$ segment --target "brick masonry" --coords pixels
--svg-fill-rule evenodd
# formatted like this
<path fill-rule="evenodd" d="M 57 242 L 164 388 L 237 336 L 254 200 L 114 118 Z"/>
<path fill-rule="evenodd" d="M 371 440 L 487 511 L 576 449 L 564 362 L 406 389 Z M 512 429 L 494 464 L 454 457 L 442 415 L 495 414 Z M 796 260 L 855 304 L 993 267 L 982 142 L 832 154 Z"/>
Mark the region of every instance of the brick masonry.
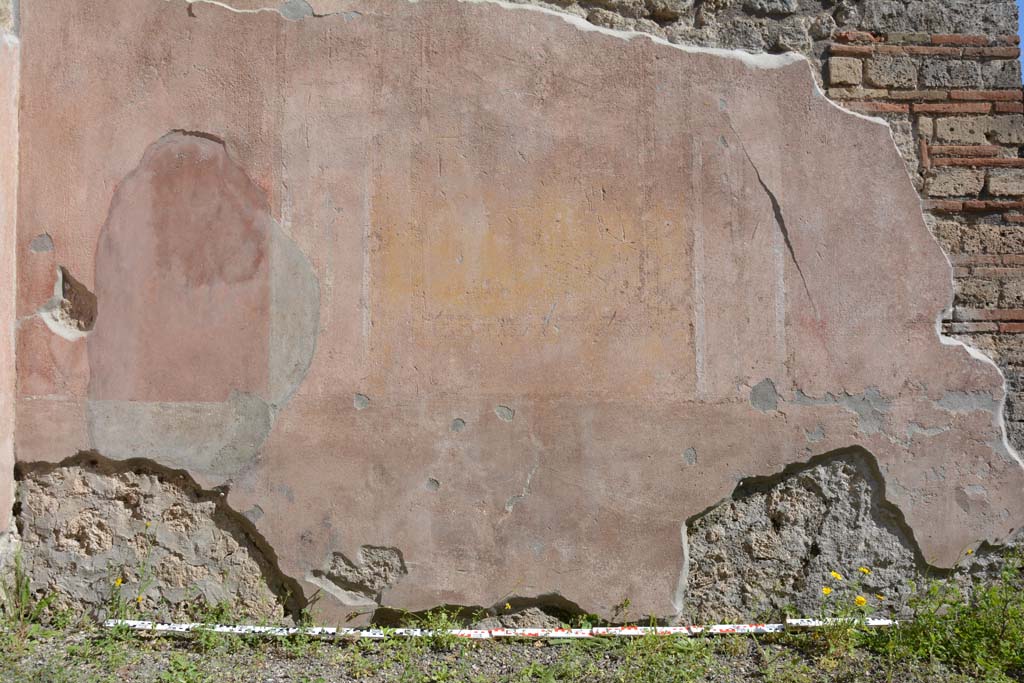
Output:
<path fill-rule="evenodd" d="M 1024 160 L 1020 154 L 1024 136 L 1024 103 L 1020 84 L 1018 36 L 1009 34 L 945 34 L 838 31 L 834 35 L 822 73 L 828 94 L 846 107 L 889 119 L 915 184 L 921 193 L 929 225 L 953 263 L 956 288 L 955 304 L 943 322 L 944 332 L 984 351 L 1004 369 L 1009 389 L 1007 417 L 1011 439 L 1019 449 L 1024 448 Z"/>

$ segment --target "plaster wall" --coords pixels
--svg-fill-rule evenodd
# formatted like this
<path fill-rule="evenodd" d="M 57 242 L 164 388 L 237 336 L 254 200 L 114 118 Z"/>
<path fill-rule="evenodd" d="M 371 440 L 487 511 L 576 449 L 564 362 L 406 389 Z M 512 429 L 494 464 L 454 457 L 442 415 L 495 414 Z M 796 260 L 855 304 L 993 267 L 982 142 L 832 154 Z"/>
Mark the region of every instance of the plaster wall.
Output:
<path fill-rule="evenodd" d="M 0 261 L 0 329 L 3 333 L 0 337 L 0 536 L 6 545 L 8 531 L 12 528 L 11 512 L 13 508 L 14 482 L 12 474 L 14 463 L 15 362 L 13 337 L 15 324 L 15 231 L 18 184 L 18 118 L 19 44 L 18 39 L 0 27 L 0 138 L 3 142 L 0 157 Z"/>
<path fill-rule="evenodd" d="M 22 519 L 37 540 L 38 583 L 60 588 L 60 566 L 76 553 L 87 556 L 91 583 L 145 525 L 123 490 L 154 491 L 148 476 L 179 482 L 153 500 L 179 495 L 186 509 L 215 498 L 224 511 L 206 536 L 233 540 L 253 558 L 231 581 L 243 603 L 267 605 L 245 573 L 261 566 L 277 595 L 323 593 L 318 616 L 327 620 L 442 604 L 552 606 L 613 615 L 626 598 L 638 613 L 668 618 L 774 604 L 771 590 L 714 603 L 707 579 L 746 566 L 734 534 L 759 533 L 770 550 L 789 532 L 810 538 L 798 519 L 831 519 L 814 533 L 837 538 L 859 527 L 857 547 L 832 542 L 828 562 L 949 568 L 982 543 L 1008 543 L 1021 524 L 1021 465 L 1005 438 L 1003 377 L 990 361 L 937 332 L 953 296 L 951 265 L 926 226 L 918 194 L 934 183 L 913 140 L 929 111 L 887 110 L 903 85 L 868 94 L 862 81 L 831 94 L 890 121 L 859 116 L 829 103 L 817 83 L 830 51 L 864 47 L 835 24 L 894 26 L 908 20 L 877 3 L 709 9 L 681 4 L 565 8 L 577 18 L 496 3 L 289 2 L 277 10 L 179 2 L 33 2 L 21 4 L 22 70 L 19 212 L 17 454 L 23 476 Z M 970 15 L 912 13 L 932 31 L 999 33 L 1012 3 L 986 3 Z M 782 492 L 765 504 L 743 484 L 824 457 L 808 496 L 788 476 L 770 482 Z M 47 536 L 76 538 L 100 510 L 131 522 L 96 546 L 88 534 L 54 553 Z M 63 485 L 96 502 L 55 517 L 42 514 L 41 501 Z M 666 41 L 805 52 L 811 59 L 683 49 Z M 845 54 L 877 83 L 884 55 L 873 45 Z M 195 576 L 214 574 L 224 555 L 193 550 Z M 169 501 L 145 506 L 159 526 L 179 518 Z M 994 127 L 1009 116 L 990 94 L 984 105 Z M 641 29 L 667 40 L 601 30 L 606 27 Z M 829 61 L 827 79 L 856 65 Z M 808 562 L 791 588 L 806 591 Z M 80 602 L 91 587 L 64 585 Z M 182 540 L 169 533 L 157 541 L 170 550 Z"/>

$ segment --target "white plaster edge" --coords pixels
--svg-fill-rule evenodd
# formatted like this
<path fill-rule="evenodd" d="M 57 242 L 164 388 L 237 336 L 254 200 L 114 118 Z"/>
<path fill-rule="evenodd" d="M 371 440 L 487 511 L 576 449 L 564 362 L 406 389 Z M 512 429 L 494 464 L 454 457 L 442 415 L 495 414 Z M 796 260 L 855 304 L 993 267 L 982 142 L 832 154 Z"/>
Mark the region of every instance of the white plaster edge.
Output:
<path fill-rule="evenodd" d="M 815 77 L 812 63 L 806 55 L 793 51 L 778 54 L 750 52 L 746 50 L 700 46 L 675 43 L 650 33 L 631 30 L 613 29 L 593 24 L 582 17 L 539 5 L 511 2 L 507 0 L 455 0 L 460 3 L 473 4 L 492 4 L 511 11 L 531 11 L 555 17 L 585 32 L 594 32 L 628 41 L 638 38 L 650 40 L 654 44 L 693 54 L 703 54 L 738 60 L 746 66 L 766 70 L 779 69 L 803 61 L 807 66 L 814 94 L 842 112 L 871 123 L 888 127 L 888 122 L 880 117 L 867 115 L 847 108 L 827 96 Z M 219 0 L 183 0 L 187 4 L 209 4 L 240 14 L 274 13 L 286 20 L 293 21 L 281 13 L 280 7 L 264 7 L 252 9 L 239 9 Z M 347 12 L 334 12 L 328 14 L 305 17 L 313 19 L 345 15 Z M 416 4 L 420 0 L 406 0 L 410 4 Z M 181 0 L 163 0 L 167 2 L 177 2 Z"/>
<path fill-rule="evenodd" d="M 656 35 L 640 31 L 613 29 L 592 24 L 582 17 L 538 5 L 508 2 L 507 0 L 456 0 L 460 2 L 470 4 L 493 4 L 509 10 L 532 11 L 557 17 L 584 32 L 595 32 L 628 41 L 637 38 L 645 38 L 656 44 L 693 54 L 706 54 L 736 59 L 748 66 L 763 69 L 778 69 L 800 61 L 809 62 L 804 55 L 794 52 L 788 52 L 779 54 L 755 53 L 737 49 L 717 48 L 673 43 Z"/>
<path fill-rule="evenodd" d="M 19 321 L 17 317 L 15 297 L 17 281 L 17 247 L 12 243 L 11 270 L 7 278 L 7 296 L 11 297 L 10 311 L 12 318 L 4 327 L 7 334 L 4 342 L 8 348 L 11 374 L 9 383 L 3 388 L 11 395 L 10 413 L 2 426 L 6 432 L 2 445 L 9 446 L 10 468 L 5 466 L 0 473 L 0 486 L 4 487 L 12 502 L 17 501 L 17 485 L 14 473 L 14 467 L 18 460 L 14 432 L 16 416 L 17 355 L 15 342 Z M 19 9 L 17 0 L 11 6 L 13 24 L 12 31 L 0 30 L 0 44 L 3 50 L 11 52 L 15 71 L 11 95 L 13 100 L 15 144 L 8 154 L 14 157 L 10 162 L 14 170 L 14 195 L 10 202 L 14 223 L 11 227 L 16 242 L 18 188 L 20 179 L 19 167 L 20 109 L 20 71 L 21 67 L 20 40 L 17 34 L 19 26 Z M 0 528 L 0 573 L 5 575 L 21 546 L 15 515 L 8 511 L 8 529 Z"/>
<path fill-rule="evenodd" d="M 739 60 L 748 66 L 761 69 L 777 69 L 802 61 L 810 65 L 810 61 L 803 55 L 795 52 L 788 52 L 779 54 L 761 53 L 754 53 L 738 49 L 717 48 L 673 43 L 659 36 L 639 31 L 613 29 L 592 24 L 582 17 L 546 7 L 530 4 L 509 2 L 505 0 L 456 0 L 457 2 L 469 4 L 493 4 L 508 10 L 531 11 L 556 17 L 582 31 L 599 33 L 628 41 L 637 38 L 649 39 L 655 44 L 694 54 L 706 54 Z M 184 0 L 185 4 L 210 4 L 238 14 L 256 14 L 264 12 L 272 12 L 287 20 L 278 7 L 264 7 L 252 9 L 239 9 L 219 0 Z M 312 15 L 309 19 L 325 18 L 332 16 L 342 16 L 344 12 L 333 12 L 325 15 Z M 417 4 L 419 0 L 406 0 L 410 4 Z M 183 0 L 164 0 L 166 2 L 179 2 Z"/>
<path fill-rule="evenodd" d="M 267 12 L 278 14 L 283 19 L 287 19 L 280 11 L 278 7 L 264 7 L 252 9 L 246 9 L 236 8 L 224 2 L 217 0 L 184 0 L 186 5 L 199 4 L 205 4 L 215 6 L 237 14 L 257 14 Z M 163 0 L 168 3 L 175 2 L 179 2 L 179 0 Z"/>
<path fill-rule="evenodd" d="M 683 613 L 685 609 L 685 603 L 689 588 L 690 556 L 688 538 L 688 520 L 684 520 L 680 529 L 682 552 L 682 566 L 678 578 L 672 601 L 676 612 L 676 618 L 679 618 Z"/>
<path fill-rule="evenodd" d="M 952 309 L 952 303 L 937 314 L 935 322 L 936 333 L 942 345 L 949 346 L 961 346 L 974 359 L 989 365 L 995 369 L 1002 381 L 1002 396 L 999 401 L 997 411 L 993 412 L 994 423 L 998 426 L 1001 444 L 1008 456 L 1024 470 L 1024 460 L 1016 449 L 1009 441 L 1005 414 L 1007 398 L 1009 394 L 1006 377 L 1002 370 L 994 360 L 982 351 L 958 339 L 942 334 L 942 320 Z M 950 268 L 951 278 L 952 280 L 952 264 L 947 254 L 939 247 Z"/>

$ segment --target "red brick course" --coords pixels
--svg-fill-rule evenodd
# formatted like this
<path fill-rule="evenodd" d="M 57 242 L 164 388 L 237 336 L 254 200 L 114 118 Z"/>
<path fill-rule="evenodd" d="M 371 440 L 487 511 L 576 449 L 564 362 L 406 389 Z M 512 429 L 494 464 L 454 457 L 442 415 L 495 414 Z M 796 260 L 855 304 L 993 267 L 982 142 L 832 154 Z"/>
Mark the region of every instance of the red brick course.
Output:
<path fill-rule="evenodd" d="M 849 109 L 883 117 L 895 123 L 909 122 L 914 139 L 897 138 L 902 145 L 912 140 L 923 194 L 961 173 L 966 183 L 950 186 L 972 194 L 946 199 L 923 199 L 924 209 L 932 214 L 937 236 L 951 253 L 955 277 L 978 281 L 959 290 L 957 304 L 945 329 L 952 334 L 994 333 L 1024 334 L 1024 308 L 998 308 L 1020 303 L 1020 281 L 1024 281 L 1024 197 L 1016 197 L 1024 162 L 1019 151 L 1024 144 L 1024 123 L 1012 116 L 1024 114 L 1024 89 L 1010 86 L 1005 75 L 1017 66 L 1008 61 L 1018 59 L 1020 39 L 1015 35 L 993 35 L 902 33 L 874 34 L 862 31 L 837 32 L 828 51 L 831 56 L 860 60 L 863 67 L 844 61 L 842 74 L 827 92 Z M 961 62 L 979 62 L 974 78 Z M 978 290 L 977 282 L 991 283 Z M 1003 289 L 1004 283 L 1011 283 L 1014 289 Z M 972 117 L 979 118 L 976 125 L 969 122 Z"/>
<path fill-rule="evenodd" d="M 983 102 L 961 102 L 957 103 L 913 103 L 913 112 L 926 113 L 982 114 L 989 113 L 992 109 L 991 103 Z"/>
<path fill-rule="evenodd" d="M 1024 159 L 1020 158 L 993 157 L 981 158 L 951 158 L 936 158 L 932 160 L 931 164 L 938 167 L 945 166 L 970 167 L 1010 167 L 1017 168 L 1024 167 Z"/>
<path fill-rule="evenodd" d="M 1002 148 L 994 145 L 928 145 L 929 153 L 933 156 L 944 156 L 967 157 L 993 157 L 998 156 Z"/>

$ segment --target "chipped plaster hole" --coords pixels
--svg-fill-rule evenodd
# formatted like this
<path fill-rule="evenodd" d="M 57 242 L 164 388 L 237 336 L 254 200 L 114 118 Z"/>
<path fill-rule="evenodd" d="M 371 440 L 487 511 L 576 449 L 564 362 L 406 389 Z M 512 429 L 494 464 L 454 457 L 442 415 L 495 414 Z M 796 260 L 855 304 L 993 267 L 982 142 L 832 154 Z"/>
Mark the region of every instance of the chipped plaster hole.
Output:
<path fill-rule="evenodd" d="M 278 11 L 283 18 L 290 20 L 295 21 L 314 16 L 313 8 L 304 0 L 287 0 L 278 7 Z"/>
<path fill-rule="evenodd" d="M 515 414 L 515 410 L 507 406 L 500 405 L 495 408 L 495 413 L 499 419 L 510 423 L 514 418 Z"/>
<path fill-rule="evenodd" d="M 685 464 L 690 465 L 695 465 L 697 462 L 697 452 L 695 448 L 691 447 L 685 450 L 683 454 L 683 460 Z"/>
<path fill-rule="evenodd" d="M 452 421 L 450 426 L 450 430 L 457 433 L 463 431 L 466 425 L 465 419 L 457 418 Z"/>
<path fill-rule="evenodd" d="M 354 605 L 380 604 L 382 591 L 391 586 L 408 573 L 401 551 L 392 547 L 364 545 L 359 549 L 359 563 L 355 564 L 342 553 L 334 552 L 326 569 L 313 571 L 310 579 L 332 594 L 344 603 Z"/>
<path fill-rule="evenodd" d="M 193 5 L 198 4 L 212 4 L 236 13 L 245 14 L 253 14 L 263 12 L 275 12 L 283 18 L 290 21 L 299 21 L 309 18 L 321 18 L 333 16 L 339 16 L 346 21 L 352 20 L 363 16 L 360 12 L 353 10 L 322 13 L 318 14 L 307 0 L 285 0 L 276 6 L 269 6 L 246 9 L 233 6 L 230 1 L 212 0 L 187 0 L 187 8 L 188 16 L 195 18 L 196 14 Z"/>
<path fill-rule="evenodd" d="M 798 405 L 839 405 L 856 414 L 858 419 L 858 430 L 865 434 L 873 434 L 879 432 L 882 428 L 885 417 L 889 410 L 891 403 L 883 397 L 876 387 L 868 387 L 863 394 L 850 394 L 846 392 L 836 395 L 827 392 L 822 399 L 813 398 L 798 390 L 794 402 Z"/>
<path fill-rule="evenodd" d="M 362 410 L 367 409 L 370 405 L 370 400 L 367 396 L 363 394 L 358 393 L 353 396 L 353 405 L 356 410 Z"/>
<path fill-rule="evenodd" d="M 778 395 L 774 384 L 771 379 L 764 379 L 752 388 L 750 395 L 750 403 L 756 409 L 763 412 L 767 412 L 776 411 L 778 404 Z"/>
<path fill-rule="evenodd" d="M 805 437 L 809 443 L 816 443 L 822 441 L 825 437 L 825 426 L 818 424 L 814 430 L 808 431 L 805 430 Z"/>
<path fill-rule="evenodd" d="M 48 233 L 42 233 L 32 239 L 29 245 L 30 252 L 35 253 L 41 253 L 52 252 L 54 248 L 54 244 L 51 237 Z"/>
<path fill-rule="evenodd" d="M 98 310 L 96 296 L 80 282 L 73 278 L 65 267 L 59 266 L 52 298 L 39 309 L 38 313 L 52 332 L 66 339 L 73 341 L 84 337 L 94 328 Z"/>
<path fill-rule="evenodd" d="M 440 483 L 437 479 L 433 478 L 428 478 L 426 485 L 427 489 L 431 491 L 437 491 L 440 487 Z"/>

